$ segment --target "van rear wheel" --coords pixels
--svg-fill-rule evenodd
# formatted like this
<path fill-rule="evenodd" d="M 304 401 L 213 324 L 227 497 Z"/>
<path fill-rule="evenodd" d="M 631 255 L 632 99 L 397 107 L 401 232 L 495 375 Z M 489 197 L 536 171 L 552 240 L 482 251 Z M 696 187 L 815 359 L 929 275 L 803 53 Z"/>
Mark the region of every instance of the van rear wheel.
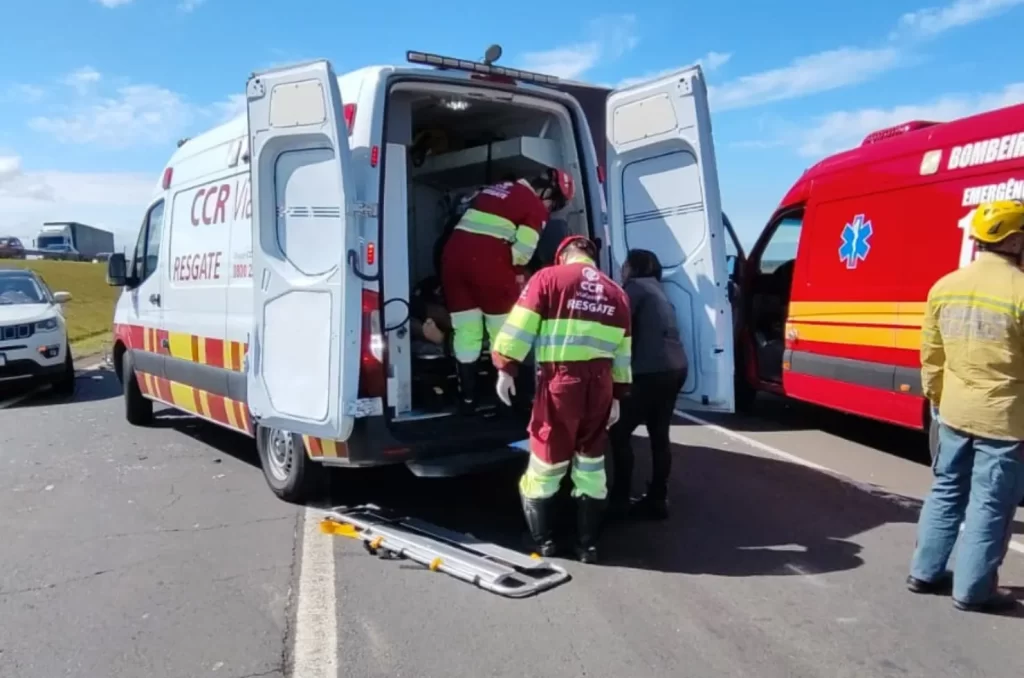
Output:
<path fill-rule="evenodd" d="M 260 426 L 257 430 L 257 448 L 261 465 L 267 484 L 277 497 L 291 503 L 304 503 L 315 497 L 322 490 L 326 469 L 308 457 L 300 435 L 279 429 Z"/>

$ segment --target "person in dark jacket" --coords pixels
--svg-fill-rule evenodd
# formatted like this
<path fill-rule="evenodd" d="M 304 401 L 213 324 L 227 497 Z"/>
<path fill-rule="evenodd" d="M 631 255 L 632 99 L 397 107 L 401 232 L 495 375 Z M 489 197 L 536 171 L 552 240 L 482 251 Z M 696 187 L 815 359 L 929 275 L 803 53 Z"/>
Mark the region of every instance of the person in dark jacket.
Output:
<path fill-rule="evenodd" d="M 686 379 L 688 364 L 675 317 L 675 311 L 661 286 L 662 268 L 656 254 L 647 250 L 635 249 L 630 251 L 622 271 L 624 289 L 629 296 L 632 319 L 632 360 L 633 386 L 630 396 L 621 403 L 620 419 L 610 432 L 614 465 L 614 483 L 609 496 L 612 515 L 665 520 L 668 511 L 667 488 L 671 467 L 671 449 L 669 430 L 676 398 Z M 647 427 L 652 454 L 652 474 L 647 494 L 631 501 L 630 494 L 634 458 L 631 443 L 632 432 L 642 423 Z"/>

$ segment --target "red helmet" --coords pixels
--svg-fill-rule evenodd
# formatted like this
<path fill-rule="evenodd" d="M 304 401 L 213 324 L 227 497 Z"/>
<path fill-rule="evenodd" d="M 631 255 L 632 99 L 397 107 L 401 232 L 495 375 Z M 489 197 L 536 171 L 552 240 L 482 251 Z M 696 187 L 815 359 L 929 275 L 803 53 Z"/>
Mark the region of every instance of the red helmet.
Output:
<path fill-rule="evenodd" d="M 562 208 L 573 199 L 575 192 L 574 180 L 569 172 L 556 168 L 549 168 L 545 173 L 531 182 L 541 199 L 548 199 L 553 201 L 552 211 L 556 211 Z"/>
<path fill-rule="evenodd" d="M 594 242 L 587 237 L 582 235 L 571 235 L 564 238 L 555 252 L 554 261 L 557 264 L 565 249 L 572 244 L 576 244 L 586 251 L 590 257 L 596 259 L 597 255 L 597 248 Z"/>

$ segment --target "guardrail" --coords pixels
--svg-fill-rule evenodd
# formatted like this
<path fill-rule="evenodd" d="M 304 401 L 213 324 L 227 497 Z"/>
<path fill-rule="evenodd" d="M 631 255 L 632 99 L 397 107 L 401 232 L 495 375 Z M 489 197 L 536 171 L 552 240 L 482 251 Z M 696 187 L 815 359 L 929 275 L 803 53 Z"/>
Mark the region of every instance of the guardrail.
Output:
<path fill-rule="evenodd" d="M 39 259 L 61 261 L 81 261 L 97 263 L 105 262 L 109 254 L 99 256 L 91 258 L 84 258 L 75 253 L 57 252 L 42 250 L 27 249 L 20 253 L 16 256 L 11 253 L 0 253 L 0 260 L 9 259 Z"/>

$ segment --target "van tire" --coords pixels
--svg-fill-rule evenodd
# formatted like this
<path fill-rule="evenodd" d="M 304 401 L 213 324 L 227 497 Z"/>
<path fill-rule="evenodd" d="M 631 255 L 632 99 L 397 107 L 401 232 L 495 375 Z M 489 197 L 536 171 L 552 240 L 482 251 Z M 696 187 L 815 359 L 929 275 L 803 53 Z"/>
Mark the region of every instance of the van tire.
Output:
<path fill-rule="evenodd" d="M 152 424 L 153 416 L 153 402 L 144 397 L 139 387 L 137 378 L 130 352 L 126 351 L 122 357 L 122 381 L 126 420 L 133 426 L 148 426 Z"/>
<path fill-rule="evenodd" d="M 309 458 L 300 435 L 258 425 L 256 439 L 257 449 L 262 470 L 267 484 L 277 497 L 290 503 L 303 504 L 317 497 L 324 487 L 327 470 L 319 463 Z"/>

